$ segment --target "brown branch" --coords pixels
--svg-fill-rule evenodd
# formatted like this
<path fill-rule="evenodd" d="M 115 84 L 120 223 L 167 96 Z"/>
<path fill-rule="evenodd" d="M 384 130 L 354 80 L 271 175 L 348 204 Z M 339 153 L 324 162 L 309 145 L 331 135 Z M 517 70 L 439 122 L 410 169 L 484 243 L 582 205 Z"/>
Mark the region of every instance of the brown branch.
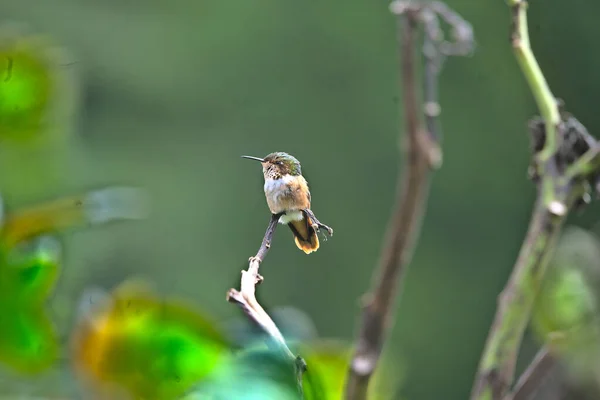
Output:
<path fill-rule="evenodd" d="M 441 2 L 434 1 L 421 8 L 421 19 L 423 23 L 425 33 L 424 37 L 423 54 L 425 58 L 424 101 L 424 110 L 425 122 L 428 132 L 438 144 L 442 137 L 439 119 L 441 108 L 438 99 L 438 77 L 441 72 L 446 56 L 467 55 L 473 51 L 474 45 L 474 37 L 472 27 L 445 4 Z M 439 21 L 438 16 L 451 26 L 454 41 L 446 41 Z M 441 165 L 442 152 L 434 146 L 438 154 L 432 153 L 432 159 L 436 165 Z"/>
<path fill-rule="evenodd" d="M 402 28 L 402 83 L 404 94 L 403 102 L 405 109 L 406 128 L 408 133 L 407 165 L 404 171 L 405 177 L 401 176 L 397 184 L 401 189 L 388 230 L 385 247 L 382 252 L 379 269 L 371 292 L 366 299 L 359 334 L 351 364 L 346 389 L 346 399 L 366 399 L 369 381 L 376 368 L 387 332 L 392 324 L 393 311 L 393 301 L 399 289 L 404 268 L 410 259 L 413 239 L 417 232 L 423 208 L 426 202 L 430 166 L 428 152 L 424 145 L 429 139 L 423 140 L 424 132 L 420 127 L 415 80 L 415 32 L 417 23 L 415 10 L 407 12 Z"/>
<path fill-rule="evenodd" d="M 431 57 L 426 57 L 427 66 L 425 77 L 425 100 L 424 111 L 428 129 L 423 129 L 420 120 L 422 113 L 419 107 L 416 80 L 416 63 L 415 56 L 418 22 L 428 24 L 437 23 L 436 11 L 430 8 L 428 4 L 419 4 L 409 1 L 395 1 L 391 6 L 391 11 L 401 19 L 400 30 L 401 77 L 402 84 L 405 127 L 407 134 L 405 153 L 406 164 L 397 182 L 398 195 L 386 236 L 386 244 L 381 253 L 379 267 L 375 272 L 371 292 L 367 294 L 354 352 L 349 369 L 345 392 L 345 399 L 362 400 L 367 398 L 369 382 L 377 366 L 386 336 L 393 325 L 394 307 L 395 300 L 399 294 L 405 270 L 411 259 L 414 246 L 421 227 L 423 211 L 427 205 L 430 172 L 441 164 L 442 157 L 438 142 L 437 126 L 435 120 L 440 111 L 437 101 L 437 77 L 441 67 L 441 63 L 434 66 L 434 54 L 441 50 L 434 45 L 441 43 L 441 37 L 429 37 L 430 48 L 425 47 Z"/>
<path fill-rule="evenodd" d="M 263 278 L 259 273 L 259 266 L 266 256 L 270 248 L 273 236 L 277 226 L 280 214 L 273 214 L 271 218 L 260 247 L 256 255 L 249 259 L 249 266 L 247 270 L 242 271 L 240 290 L 230 289 L 227 294 L 227 300 L 238 304 L 251 320 L 259 326 L 268 336 L 271 345 L 292 362 L 296 368 L 298 389 L 302 398 L 302 376 L 306 369 L 306 362 L 300 357 L 294 355 L 287 345 L 283 336 L 274 322 L 268 314 L 262 307 L 257 300 L 255 295 L 256 291 L 256 286 L 262 282 Z"/>

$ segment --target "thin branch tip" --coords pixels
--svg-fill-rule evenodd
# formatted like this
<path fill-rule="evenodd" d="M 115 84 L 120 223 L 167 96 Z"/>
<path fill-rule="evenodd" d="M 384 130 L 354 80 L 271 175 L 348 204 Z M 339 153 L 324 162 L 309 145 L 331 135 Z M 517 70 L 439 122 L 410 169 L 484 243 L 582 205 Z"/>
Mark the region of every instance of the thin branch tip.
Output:
<path fill-rule="evenodd" d="M 264 279 L 259 273 L 260 264 L 263 262 L 270 248 L 280 215 L 273 214 L 271 217 L 260 247 L 256 255 L 248 258 L 248 270 L 241 270 L 241 277 L 240 290 L 230 289 L 227 293 L 226 299 L 230 302 L 235 303 L 240 307 L 249 318 L 265 332 L 270 340 L 283 356 L 289 359 L 294 366 L 296 370 L 298 389 L 301 398 L 303 398 L 302 377 L 305 370 L 306 372 L 306 362 L 299 356 L 294 355 L 287 345 L 283 336 L 274 322 L 257 300 L 255 294 L 256 290 L 256 286 L 262 283 Z"/>

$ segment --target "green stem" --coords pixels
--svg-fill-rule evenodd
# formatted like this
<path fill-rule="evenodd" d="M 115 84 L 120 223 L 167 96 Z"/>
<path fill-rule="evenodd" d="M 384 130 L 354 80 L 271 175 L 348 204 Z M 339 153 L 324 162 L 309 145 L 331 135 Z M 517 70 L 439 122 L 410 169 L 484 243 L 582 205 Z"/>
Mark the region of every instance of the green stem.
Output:
<path fill-rule="evenodd" d="M 546 133 L 544 148 L 535 156 L 541 177 L 538 197 L 526 238 L 510 278 L 501 296 L 495 318 L 480 363 L 476 382 L 471 396 L 471 400 L 498 400 L 504 398 L 512 385 L 516 363 L 523 335 L 528 323 L 534 302 L 545 273 L 552 249 L 567 214 L 571 196 L 571 185 L 562 185 L 562 180 L 557 169 L 554 157 L 561 143 L 558 130 L 561 121 L 557 103 L 531 50 L 528 32 L 526 9 L 528 4 L 522 0 L 509 0 L 513 18 L 513 28 L 511 39 L 516 58 L 528 83 L 545 123 Z"/>
<path fill-rule="evenodd" d="M 542 168 L 541 196 L 546 207 L 550 208 L 553 203 L 558 202 L 564 210 L 564 200 L 558 196 L 554 181 L 555 171 L 549 171 L 550 167 L 554 170 L 553 165 L 548 165 L 552 160 L 560 145 L 560 138 L 557 131 L 560 120 L 557 102 L 551 91 L 531 48 L 528 30 L 527 9 L 527 3 L 523 0 L 508 0 L 513 16 L 513 30 L 511 34 L 511 40 L 515 56 L 527 81 L 536 102 L 541 115 L 545 122 L 545 143 L 543 149 L 536 155 L 538 168 Z"/>
<path fill-rule="evenodd" d="M 512 43 L 516 58 L 529 85 L 531 91 L 534 97 L 542 117 L 545 121 L 546 127 L 546 137 L 544 149 L 539 153 L 539 160 L 542 162 L 549 160 L 555 153 L 559 146 L 557 131 L 557 127 L 560 122 L 560 116 L 556 100 L 553 95 L 538 63 L 531 49 L 528 30 L 527 13 L 527 3 L 522 0 L 508 0 L 513 13 L 513 24 Z"/>
<path fill-rule="evenodd" d="M 576 179 L 578 177 L 587 177 L 598 171 L 600 168 L 600 147 L 597 146 L 590 149 L 584 154 L 576 161 L 572 165 L 568 167 L 565 173 L 566 178 L 570 180 Z"/>
<path fill-rule="evenodd" d="M 600 150 L 598 143 L 583 155 L 564 171 L 558 168 L 556 155 L 562 143 L 561 120 L 556 101 L 531 50 L 527 28 L 526 2 L 522 0 L 508 0 L 513 15 L 513 31 L 511 37 L 515 55 L 532 92 L 545 123 L 545 143 L 543 149 L 534 156 L 541 179 L 538 196 L 528 233 L 510 278 L 500 298 L 495 318 L 489 334 L 479 367 L 477 378 L 471 397 L 472 400 L 503 400 L 508 393 L 513 382 L 516 363 L 523 335 L 528 323 L 535 299 L 542 283 L 552 251 L 561 228 L 574 201 L 585 193 L 587 183 L 585 179 L 600 170 Z"/>
<path fill-rule="evenodd" d="M 486 348 L 479 367 L 479 376 L 472 395 L 472 399 L 483 400 L 502 399 L 507 393 L 513 380 L 515 367 L 520 345 L 536 295 L 542 282 L 551 253 L 565 218 L 550 213 L 540 197 L 534 211 L 527 235 L 506 288 L 501 295 L 497 313 L 486 344 Z"/>

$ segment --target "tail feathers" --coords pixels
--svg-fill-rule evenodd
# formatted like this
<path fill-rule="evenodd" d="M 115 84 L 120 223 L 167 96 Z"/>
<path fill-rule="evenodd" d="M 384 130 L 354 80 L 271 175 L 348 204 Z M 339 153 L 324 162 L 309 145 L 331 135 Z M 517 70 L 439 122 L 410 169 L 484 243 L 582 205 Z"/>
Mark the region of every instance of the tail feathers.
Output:
<path fill-rule="evenodd" d="M 148 204 L 145 192 L 140 189 L 125 187 L 110 187 L 74 196 L 61 198 L 22 209 L 6 215 L 2 233 L 4 244 L 11 246 L 25 239 L 45 233 L 54 232 L 67 229 L 98 225 L 118 220 L 142 219 L 146 216 Z"/>
<path fill-rule="evenodd" d="M 309 254 L 315 251 L 319 248 L 319 240 L 316 232 L 312 226 L 312 221 L 306 212 L 302 211 L 303 219 L 299 221 L 290 221 L 288 224 L 294 235 L 295 242 L 298 248 L 308 254 Z"/>

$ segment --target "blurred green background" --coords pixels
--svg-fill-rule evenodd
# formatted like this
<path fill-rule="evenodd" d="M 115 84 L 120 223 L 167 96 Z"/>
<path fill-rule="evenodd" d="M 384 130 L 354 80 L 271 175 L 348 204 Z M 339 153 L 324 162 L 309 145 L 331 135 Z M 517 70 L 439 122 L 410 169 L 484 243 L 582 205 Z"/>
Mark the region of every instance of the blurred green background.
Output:
<path fill-rule="evenodd" d="M 395 23 L 386 2 L 259 0 L 254 1 L 180 0 L 0 0 L 0 19 L 25 23 L 35 32 L 47 35 L 70 51 L 76 61 L 63 67 L 80 77 L 80 98 L 72 131 L 76 140 L 63 158 L 68 161 L 54 178 L 17 175 L 31 163 L 45 165 L 43 160 L 19 159 L 1 173 L 6 182 L 19 177 L 4 196 L 17 202 L 32 202 L 57 194 L 118 182 L 146 186 L 154 201 L 150 219 L 70 234 L 67 243 L 68 257 L 54 303 L 58 317 L 67 322 L 83 289 L 90 286 L 112 287 L 133 274 L 151 279 L 159 291 L 192 299 L 223 322 L 240 316 L 239 310 L 225 301 L 226 290 L 239 284 L 239 273 L 259 246 L 269 216 L 262 189 L 261 167 L 238 156 L 244 154 L 263 156 L 273 151 L 288 151 L 301 161 L 313 195 L 313 209 L 321 221 L 333 227 L 336 235 L 308 257 L 296 248 L 288 229 L 279 229 L 272 249 L 260 272 L 267 278 L 259 294 L 268 307 L 293 306 L 310 315 L 321 337 L 354 338 L 360 297 L 367 289 L 394 198 L 398 165 L 398 133 L 402 126 Z M 514 262 L 527 225 L 535 191 L 525 176 L 530 154 L 525 120 L 537 110 L 508 45 L 509 11 L 502 0 L 454 0 L 447 3 L 474 25 L 477 47 L 473 57 L 449 59 L 441 76 L 441 91 L 444 165 L 435 175 L 424 226 L 405 285 L 397 321 L 384 355 L 387 361 L 407 367 L 401 394 L 409 400 L 467 398 L 499 294 Z M 530 2 L 531 42 L 554 92 L 593 133 L 600 123 L 592 95 L 600 90 L 600 53 L 593 52 L 600 25 L 594 23 L 600 4 L 573 0 L 569 2 Z M 575 216 L 575 223 L 594 229 L 595 209 Z M 525 358 L 535 351 L 532 340 L 525 340 Z"/>

